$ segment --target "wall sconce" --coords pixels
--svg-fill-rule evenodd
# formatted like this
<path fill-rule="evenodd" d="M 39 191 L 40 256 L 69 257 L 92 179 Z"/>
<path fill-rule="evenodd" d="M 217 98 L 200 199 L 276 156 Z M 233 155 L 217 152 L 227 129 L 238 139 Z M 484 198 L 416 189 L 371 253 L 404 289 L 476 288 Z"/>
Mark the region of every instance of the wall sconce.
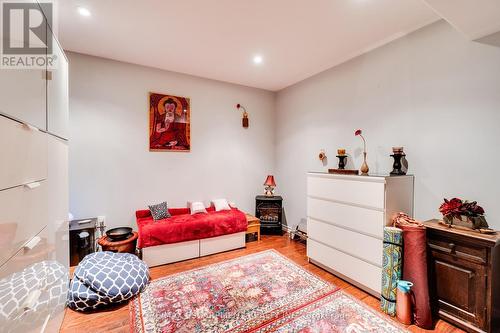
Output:
<path fill-rule="evenodd" d="M 323 162 L 326 158 L 327 158 L 326 153 L 323 149 L 321 149 L 318 155 L 319 160 Z"/>
<path fill-rule="evenodd" d="M 239 111 L 240 107 L 243 111 L 242 118 L 242 125 L 244 128 L 248 128 L 249 127 L 249 123 L 248 114 L 246 110 L 242 105 L 238 103 L 236 106 L 236 107 Z"/>

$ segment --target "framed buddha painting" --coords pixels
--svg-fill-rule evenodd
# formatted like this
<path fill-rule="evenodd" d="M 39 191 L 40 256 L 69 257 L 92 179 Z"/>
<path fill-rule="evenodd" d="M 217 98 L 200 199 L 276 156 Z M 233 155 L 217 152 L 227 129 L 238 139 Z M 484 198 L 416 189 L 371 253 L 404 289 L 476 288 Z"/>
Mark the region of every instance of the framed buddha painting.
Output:
<path fill-rule="evenodd" d="M 190 102 L 189 98 L 149 92 L 149 147 L 150 151 L 190 151 Z"/>

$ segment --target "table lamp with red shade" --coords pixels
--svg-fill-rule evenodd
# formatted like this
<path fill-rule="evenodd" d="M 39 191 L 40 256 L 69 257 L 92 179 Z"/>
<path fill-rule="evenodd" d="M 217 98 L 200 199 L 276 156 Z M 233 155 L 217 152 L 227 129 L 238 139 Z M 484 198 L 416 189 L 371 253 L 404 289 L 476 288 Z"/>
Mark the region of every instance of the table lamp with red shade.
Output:
<path fill-rule="evenodd" d="M 264 184 L 262 185 L 265 185 L 265 195 L 270 197 L 274 196 L 274 187 L 276 187 L 276 184 L 273 175 L 268 175 Z"/>

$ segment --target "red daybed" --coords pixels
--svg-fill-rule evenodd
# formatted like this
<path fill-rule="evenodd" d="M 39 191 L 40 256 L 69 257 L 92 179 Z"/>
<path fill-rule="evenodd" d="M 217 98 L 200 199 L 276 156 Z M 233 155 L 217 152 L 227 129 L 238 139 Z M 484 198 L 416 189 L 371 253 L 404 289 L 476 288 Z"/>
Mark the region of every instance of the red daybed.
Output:
<path fill-rule="evenodd" d="M 154 221 L 149 210 L 136 210 L 136 219 L 139 233 L 138 246 L 142 251 L 143 259 L 150 267 L 224 251 L 245 246 L 245 232 L 247 228 L 246 214 L 235 208 L 228 210 L 216 212 L 213 207 L 208 207 L 207 212 L 191 215 L 189 208 L 173 208 L 168 210 L 172 217 L 161 220 Z"/>

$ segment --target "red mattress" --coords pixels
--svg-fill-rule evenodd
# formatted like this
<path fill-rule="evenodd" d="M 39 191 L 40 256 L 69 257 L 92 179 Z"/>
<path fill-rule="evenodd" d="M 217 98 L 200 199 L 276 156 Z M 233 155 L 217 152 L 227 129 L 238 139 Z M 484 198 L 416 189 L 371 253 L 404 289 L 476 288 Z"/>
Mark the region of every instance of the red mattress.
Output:
<path fill-rule="evenodd" d="M 136 218 L 139 236 L 138 243 L 138 247 L 142 248 L 159 245 L 175 243 L 213 237 L 245 231 L 247 230 L 247 222 L 245 214 L 237 209 L 215 212 L 213 207 L 207 209 L 208 213 L 202 213 L 191 215 L 188 208 L 174 208 L 169 210 L 171 217 L 162 220 L 154 221 L 149 210 L 140 210 L 136 212 Z"/>

